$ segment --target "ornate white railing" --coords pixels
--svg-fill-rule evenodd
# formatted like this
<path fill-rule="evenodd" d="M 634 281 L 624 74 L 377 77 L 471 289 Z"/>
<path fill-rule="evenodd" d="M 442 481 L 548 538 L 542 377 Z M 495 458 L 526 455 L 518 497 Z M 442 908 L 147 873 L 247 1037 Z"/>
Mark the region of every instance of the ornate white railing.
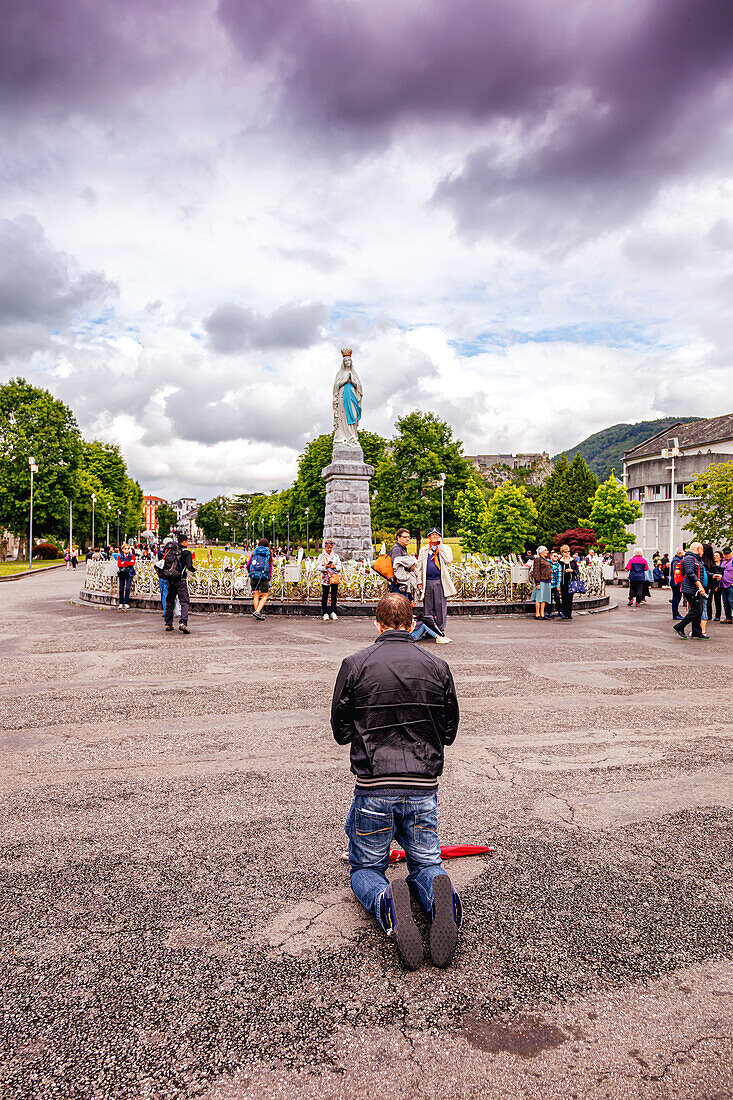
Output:
<path fill-rule="evenodd" d="M 512 563 L 509 559 L 493 558 L 484 563 L 477 559 L 449 566 L 449 571 L 456 587 L 458 600 L 488 602 L 510 602 L 530 599 L 532 584 L 525 581 L 512 584 Z M 245 565 L 246 558 L 230 559 L 230 564 L 205 562 L 196 566 L 196 573 L 188 576 L 189 591 L 192 596 L 234 600 L 251 598 L 251 588 Z M 321 598 L 321 578 L 314 559 L 305 560 L 299 565 L 279 558 L 274 564 L 270 590 L 272 599 L 295 601 L 313 601 Z M 342 567 L 339 600 L 346 602 L 374 602 L 386 591 L 386 582 L 365 563 L 349 562 Z M 88 561 L 84 587 L 88 592 L 116 595 L 118 585 L 114 563 Z M 151 562 L 138 562 L 132 592 L 133 596 L 159 595 L 158 575 Z M 587 566 L 581 564 L 580 571 L 589 597 L 603 596 L 605 589 L 600 563 Z"/>

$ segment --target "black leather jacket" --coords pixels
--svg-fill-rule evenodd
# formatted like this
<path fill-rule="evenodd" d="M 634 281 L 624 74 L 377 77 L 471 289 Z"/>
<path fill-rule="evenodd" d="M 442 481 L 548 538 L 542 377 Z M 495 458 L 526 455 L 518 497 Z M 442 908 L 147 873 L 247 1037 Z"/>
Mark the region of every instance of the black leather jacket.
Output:
<path fill-rule="evenodd" d="M 433 787 L 443 768 L 444 748 L 455 740 L 459 718 L 459 709 L 451 671 L 445 661 L 418 647 L 406 631 L 386 631 L 370 646 L 343 660 L 337 679 L 332 700 L 331 723 L 335 739 L 340 745 L 351 743 L 351 770 L 357 777 L 357 787 L 403 787 L 408 788 Z"/>

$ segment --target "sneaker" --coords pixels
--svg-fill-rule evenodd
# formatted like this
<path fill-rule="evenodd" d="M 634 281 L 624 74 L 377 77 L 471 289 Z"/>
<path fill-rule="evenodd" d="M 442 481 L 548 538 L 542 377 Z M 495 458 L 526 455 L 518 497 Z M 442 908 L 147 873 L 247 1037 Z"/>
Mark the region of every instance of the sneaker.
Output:
<path fill-rule="evenodd" d="M 681 638 L 687 640 L 687 636 L 683 630 L 681 630 L 677 627 L 673 627 L 674 632 Z"/>
<path fill-rule="evenodd" d="M 167 632 L 172 632 L 173 630 L 173 625 L 167 625 L 166 623 L 165 630 Z"/>
<path fill-rule="evenodd" d="M 699 640 L 712 640 L 711 636 L 707 634 L 704 634 L 696 636 Z"/>
<path fill-rule="evenodd" d="M 259 611 L 255 613 L 254 612 L 254 616 L 257 620 L 261 621 L 265 621 L 265 614 Z"/>
<path fill-rule="evenodd" d="M 179 631 L 185 634 L 190 634 L 189 628 L 188 627 L 186 623 L 183 623 L 179 624 Z"/>
<path fill-rule="evenodd" d="M 447 644 L 452 642 L 452 640 L 446 636 L 437 636 L 435 639 L 436 644 Z"/>
<path fill-rule="evenodd" d="M 329 621 L 329 616 L 326 612 L 326 614 L 323 614 L 322 619 L 323 617 L 323 621 Z"/>
<path fill-rule="evenodd" d="M 406 969 L 412 971 L 417 969 L 423 961 L 423 947 L 421 935 L 412 914 L 410 891 L 405 880 L 397 878 L 388 886 L 379 899 L 380 923 L 389 938 L 394 940 L 401 959 Z"/>
<path fill-rule="evenodd" d="M 443 968 L 448 966 L 452 959 L 457 945 L 460 919 L 460 901 L 447 874 L 436 876 L 433 882 L 433 898 L 432 921 L 429 934 L 430 954 L 434 965 Z"/>
<path fill-rule="evenodd" d="M 331 620 L 333 621 L 337 621 L 338 617 L 338 615 L 334 612 L 332 612 L 330 616 Z"/>

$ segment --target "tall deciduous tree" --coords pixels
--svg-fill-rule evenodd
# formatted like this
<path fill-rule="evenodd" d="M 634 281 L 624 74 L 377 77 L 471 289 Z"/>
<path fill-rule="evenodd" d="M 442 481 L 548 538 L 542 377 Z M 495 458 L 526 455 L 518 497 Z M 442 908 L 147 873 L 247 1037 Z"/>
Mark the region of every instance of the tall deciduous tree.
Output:
<path fill-rule="evenodd" d="M 599 485 L 595 492 L 589 516 L 581 522 L 595 531 L 598 542 L 608 551 L 621 553 L 625 552 L 629 544 L 634 541 L 634 536 L 627 532 L 627 527 L 641 517 L 641 510 L 638 503 L 628 500 L 626 489 L 618 484 L 613 474 L 606 481 Z"/>
<path fill-rule="evenodd" d="M 197 512 L 196 522 L 203 532 L 206 539 L 213 541 L 229 541 L 233 536 L 233 528 L 234 516 L 231 509 L 229 498 L 220 495 L 200 506 Z M 229 527 L 224 525 L 229 523 Z"/>
<path fill-rule="evenodd" d="M 47 391 L 33 386 L 19 377 L 0 386 L 0 525 L 17 535 L 28 532 L 30 496 L 30 457 L 34 458 L 40 470 L 34 479 L 34 533 L 62 538 L 68 531 L 69 501 L 74 494 L 81 459 L 82 441 L 74 416 L 66 406 Z"/>
<path fill-rule="evenodd" d="M 157 506 L 155 512 L 158 538 L 161 540 L 169 536 L 171 528 L 174 528 L 177 521 L 177 514 L 175 510 L 167 504 L 162 504 Z M 197 523 L 199 522 L 197 516 Z"/>
<path fill-rule="evenodd" d="M 524 551 L 528 541 L 535 532 L 538 513 L 535 504 L 524 488 L 515 484 L 505 483 L 497 488 L 488 503 L 487 510 L 485 547 L 490 554 L 503 556 L 511 554 L 518 554 Z"/>
<path fill-rule="evenodd" d="M 687 526 L 700 541 L 717 545 L 733 543 L 733 462 L 713 463 L 685 488 L 685 495 L 690 499 L 680 507 L 680 514 L 690 518 Z"/>
<path fill-rule="evenodd" d="M 458 534 L 460 538 L 462 548 L 469 552 L 473 553 L 486 548 L 488 524 L 488 507 L 482 491 L 476 483 L 470 482 L 465 489 L 457 492 L 455 508 L 459 518 Z"/>
<path fill-rule="evenodd" d="M 372 487 L 375 494 L 374 515 L 379 527 L 393 532 L 400 526 L 408 527 L 420 543 L 421 536 L 429 527 L 440 524 L 440 490 L 436 482 L 441 473 L 445 474 L 445 528 L 456 531 L 459 519 L 456 509 L 457 494 L 471 483 L 478 484 L 476 473 L 463 455 L 461 442 L 453 437 L 452 428 L 432 412 L 415 411 L 397 419 L 397 436 L 388 446 L 383 460 L 378 464 Z"/>

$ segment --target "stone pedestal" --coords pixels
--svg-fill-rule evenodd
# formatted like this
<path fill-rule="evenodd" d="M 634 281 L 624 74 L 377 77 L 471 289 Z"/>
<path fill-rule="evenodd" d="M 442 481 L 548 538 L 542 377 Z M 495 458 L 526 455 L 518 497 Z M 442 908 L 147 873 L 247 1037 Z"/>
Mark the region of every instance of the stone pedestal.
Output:
<path fill-rule="evenodd" d="M 363 451 L 360 446 L 350 446 L 334 443 L 332 463 L 321 471 L 326 484 L 325 516 L 323 538 L 333 538 L 336 551 L 343 561 L 351 559 L 368 560 L 373 556 L 369 494 L 369 481 L 374 473 L 374 467 L 364 463 Z"/>

